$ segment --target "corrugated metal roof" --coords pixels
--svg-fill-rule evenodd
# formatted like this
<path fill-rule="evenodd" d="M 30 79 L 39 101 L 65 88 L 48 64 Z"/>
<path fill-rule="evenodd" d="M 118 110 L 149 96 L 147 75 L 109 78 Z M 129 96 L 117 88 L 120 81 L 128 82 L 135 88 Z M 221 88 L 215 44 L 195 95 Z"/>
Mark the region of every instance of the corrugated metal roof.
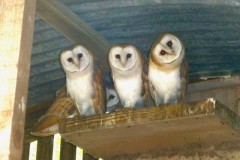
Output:
<path fill-rule="evenodd" d="M 183 41 L 186 47 L 186 52 L 190 68 L 190 79 L 196 79 L 200 77 L 208 76 L 213 77 L 218 76 L 239 75 L 240 71 L 240 66 L 239 62 L 240 56 L 240 2 L 236 0 L 214 0 L 208 1 L 202 0 L 194 1 L 184 0 L 180 1 L 176 0 L 103 0 L 60 0 L 66 5 L 83 20 L 94 28 L 108 40 L 112 43 L 131 43 L 137 45 L 143 52 L 147 56 L 151 45 L 155 38 L 162 32 L 172 32 L 179 36 Z M 44 21 L 37 17 L 35 23 L 35 27 L 32 56 L 30 79 L 29 85 L 28 102 L 29 106 L 54 98 L 55 91 L 65 83 L 65 77 L 59 62 L 59 57 L 60 51 L 74 44 L 65 38 Z"/>
<path fill-rule="evenodd" d="M 44 101 L 53 99 L 55 95 L 56 90 L 63 86 L 65 82 L 65 77 L 64 73 L 61 68 L 59 61 L 59 55 L 62 50 L 66 47 L 73 45 L 70 41 L 65 38 L 40 18 L 36 17 L 35 23 L 35 27 L 32 52 L 31 65 L 29 85 L 28 98 L 28 104 L 29 106 L 40 103 Z"/>

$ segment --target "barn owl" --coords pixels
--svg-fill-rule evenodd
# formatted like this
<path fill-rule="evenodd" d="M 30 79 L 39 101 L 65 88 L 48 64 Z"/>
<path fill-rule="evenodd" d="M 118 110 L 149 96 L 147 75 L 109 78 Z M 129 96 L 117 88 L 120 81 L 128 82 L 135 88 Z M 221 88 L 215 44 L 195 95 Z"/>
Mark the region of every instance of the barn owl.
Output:
<path fill-rule="evenodd" d="M 91 52 L 82 45 L 76 45 L 73 49 L 67 50 L 62 52 L 60 58 L 63 69 L 66 74 L 66 81 L 67 91 L 70 96 L 76 104 L 76 108 L 80 115 L 86 116 L 105 113 L 106 109 L 106 101 L 105 90 L 101 71 L 97 61 L 94 58 Z"/>
<path fill-rule="evenodd" d="M 147 77 L 145 69 L 147 69 L 146 65 L 146 61 L 143 57 L 142 54 L 138 48 L 132 45 L 128 44 L 123 44 L 121 45 L 115 45 L 111 47 L 108 58 L 114 84 L 116 90 L 122 105 L 125 108 L 136 108 L 141 107 L 148 106 L 149 98 L 149 94 Z"/>
<path fill-rule="evenodd" d="M 106 89 L 107 105 L 107 112 L 105 113 L 110 113 L 115 111 L 115 109 L 120 108 L 121 104 L 120 105 L 120 101 L 116 91 L 114 90 L 116 89 L 110 88 L 107 87 Z"/>
<path fill-rule="evenodd" d="M 183 44 L 179 38 L 169 33 L 165 33 L 157 38 L 153 44 L 151 48 L 150 54 L 149 71 L 148 75 L 150 92 L 152 97 L 154 100 L 156 105 L 172 103 L 176 103 L 181 101 L 185 95 L 187 87 L 188 79 L 188 67 L 187 63 L 185 59 L 185 49 Z"/>
<path fill-rule="evenodd" d="M 31 134 L 35 136 L 45 137 L 46 136 L 54 135 L 55 133 L 59 133 L 59 123 L 61 119 L 68 118 L 73 118 L 78 115 L 78 113 L 76 109 L 74 101 L 67 95 L 67 90 L 66 86 L 63 86 L 62 88 L 57 91 L 55 100 L 51 105 L 44 115 L 42 115 L 34 125 L 31 130 Z M 120 107 L 119 99 L 116 92 L 113 88 L 106 88 L 107 113 L 108 112 L 109 113 L 115 111 L 116 107 Z"/>

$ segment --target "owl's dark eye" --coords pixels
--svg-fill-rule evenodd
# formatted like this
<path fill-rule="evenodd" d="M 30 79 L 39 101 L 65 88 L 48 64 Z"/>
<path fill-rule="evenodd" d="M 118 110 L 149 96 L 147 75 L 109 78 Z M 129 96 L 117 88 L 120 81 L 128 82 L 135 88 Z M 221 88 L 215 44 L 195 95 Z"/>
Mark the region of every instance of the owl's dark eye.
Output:
<path fill-rule="evenodd" d="M 110 99 L 114 99 L 116 97 L 114 95 L 110 95 L 109 98 Z"/>
<path fill-rule="evenodd" d="M 73 62 L 73 59 L 72 58 L 68 58 L 67 61 L 69 62 Z"/>
<path fill-rule="evenodd" d="M 167 44 L 168 47 L 172 47 L 172 41 L 168 41 Z"/>
<path fill-rule="evenodd" d="M 163 50 L 161 50 L 160 54 L 163 55 L 165 55 L 167 53 Z"/>
<path fill-rule="evenodd" d="M 128 53 L 127 55 L 127 59 L 131 58 L 132 55 Z"/>
<path fill-rule="evenodd" d="M 81 59 L 83 55 L 81 53 L 77 55 L 79 60 L 80 59 Z"/>
<path fill-rule="evenodd" d="M 120 55 L 118 54 L 114 56 L 118 59 L 120 59 Z"/>

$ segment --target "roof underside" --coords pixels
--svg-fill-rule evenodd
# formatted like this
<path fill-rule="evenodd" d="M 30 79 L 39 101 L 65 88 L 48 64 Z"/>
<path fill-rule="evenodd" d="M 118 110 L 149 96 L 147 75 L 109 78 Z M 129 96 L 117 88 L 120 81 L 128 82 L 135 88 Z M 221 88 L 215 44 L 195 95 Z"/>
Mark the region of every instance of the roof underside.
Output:
<path fill-rule="evenodd" d="M 112 43 L 131 43 L 137 45 L 147 57 L 151 45 L 155 38 L 160 34 L 164 32 L 171 32 L 179 36 L 185 44 L 187 57 L 190 69 L 190 80 L 194 80 L 202 78 L 213 77 L 231 76 L 240 74 L 240 66 L 239 62 L 240 56 L 240 2 L 232 0 L 225 1 L 223 0 L 211 0 L 209 3 L 203 0 L 195 1 L 184 0 L 180 1 L 176 0 L 118 0 L 114 1 L 110 0 L 60 0 L 76 14 Z M 65 48 L 73 45 L 73 43 L 67 39 L 60 33 L 55 30 L 47 23 L 38 17 L 36 17 L 31 66 L 28 97 L 28 107 L 54 98 L 56 90 L 65 84 L 65 76 L 61 68 L 59 61 L 59 54 Z"/>

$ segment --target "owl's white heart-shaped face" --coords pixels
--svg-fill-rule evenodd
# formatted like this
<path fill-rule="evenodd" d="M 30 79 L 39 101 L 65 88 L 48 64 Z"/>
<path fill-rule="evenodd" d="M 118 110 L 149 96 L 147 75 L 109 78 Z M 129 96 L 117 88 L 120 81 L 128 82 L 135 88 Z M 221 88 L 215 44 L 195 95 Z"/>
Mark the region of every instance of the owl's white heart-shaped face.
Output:
<path fill-rule="evenodd" d="M 80 72 L 84 70 L 90 63 L 90 54 L 88 50 L 84 47 L 80 45 L 76 45 L 72 50 L 67 50 L 62 52 L 61 54 L 61 58 L 60 58 L 62 66 L 66 73 L 67 72 L 73 73 L 77 72 Z"/>
<path fill-rule="evenodd" d="M 152 57 L 157 63 L 162 64 L 166 64 L 171 63 L 178 59 L 182 52 L 183 48 L 183 46 L 180 40 L 175 36 L 167 33 L 168 34 L 165 34 L 159 38 L 157 39 L 152 48 L 151 54 Z"/>
<path fill-rule="evenodd" d="M 120 46 L 115 46 L 110 49 L 109 56 L 109 62 L 110 66 L 116 69 L 121 71 L 125 71 L 130 70 L 135 67 L 136 64 L 139 57 L 138 56 L 138 52 L 136 48 L 134 46 L 130 45 L 121 45 L 123 46 L 118 45 Z"/>

